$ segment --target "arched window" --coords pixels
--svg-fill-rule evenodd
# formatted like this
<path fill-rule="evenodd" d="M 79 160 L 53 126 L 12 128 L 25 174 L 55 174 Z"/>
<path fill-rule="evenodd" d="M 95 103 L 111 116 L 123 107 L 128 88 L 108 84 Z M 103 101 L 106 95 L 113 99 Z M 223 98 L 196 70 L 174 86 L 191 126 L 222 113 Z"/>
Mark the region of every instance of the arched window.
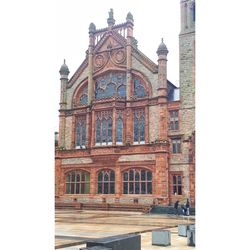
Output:
<path fill-rule="evenodd" d="M 129 169 L 123 173 L 123 193 L 126 194 L 152 194 L 152 172 L 148 170 L 142 169 Z"/>
<path fill-rule="evenodd" d="M 95 84 L 95 99 L 100 99 L 114 97 L 119 97 L 123 98 L 126 97 L 126 74 L 124 73 L 119 73 L 113 72 L 115 73 L 110 73 L 102 76 L 96 79 Z"/>
<path fill-rule="evenodd" d="M 103 112 L 98 112 L 96 116 L 96 144 L 97 146 L 102 145 L 100 146 L 108 145 L 112 145 L 112 112 L 110 111 L 101 111 Z"/>
<path fill-rule="evenodd" d="M 98 194 L 114 194 L 115 192 L 115 172 L 112 170 L 103 170 L 98 173 Z"/>
<path fill-rule="evenodd" d="M 72 171 L 66 175 L 66 194 L 89 194 L 90 188 L 90 174 L 84 171 Z"/>
<path fill-rule="evenodd" d="M 133 78 L 134 88 L 134 96 L 138 98 L 141 98 L 146 97 L 146 93 L 145 89 L 143 85 L 139 79 L 135 78 L 134 80 Z"/>
<path fill-rule="evenodd" d="M 144 144 L 145 142 L 145 117 L 144 110 L 135 110 L 134 113 L 134 144 Z"/>
<path fill-rule="evenodd" d="M 76 148 L 78 148 L 85 147 L 86 141 L 86 116 L 84 115 L 85 116 L 80 116 L 76 118 L 76 141 L 75 139 L 76 144 Z"/>
<path fill-rule="evenodd" d="M 81 93 L 83 93 L 80 98 L 80 104 L 83 105 L 87 105 L 88 103 L 88 85 L 85 85 L 83 89 L 83 92 Z"/>
<path fill-rule="evenodd" d="M 122 144 L 123 140 L 123 125 L 122 112 L 117 112 L 116 125 L 116 144 Z"/>

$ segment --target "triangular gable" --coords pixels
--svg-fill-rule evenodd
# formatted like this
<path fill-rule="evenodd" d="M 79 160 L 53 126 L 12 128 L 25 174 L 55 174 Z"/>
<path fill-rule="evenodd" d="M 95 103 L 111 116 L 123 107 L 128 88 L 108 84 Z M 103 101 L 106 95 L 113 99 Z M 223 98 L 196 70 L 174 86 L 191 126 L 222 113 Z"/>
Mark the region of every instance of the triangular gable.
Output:
<path fill-rule="evenodd" d="M 94 48 L 94 54 L 97 53 L 109 50 L 110 49 L 114 49 L 124 47 L 126 46 L 126 39 L 120 35 L 120 34 L 115 31 L 109 31 L 105 33 L 100 40 L 96 45 Z"/>

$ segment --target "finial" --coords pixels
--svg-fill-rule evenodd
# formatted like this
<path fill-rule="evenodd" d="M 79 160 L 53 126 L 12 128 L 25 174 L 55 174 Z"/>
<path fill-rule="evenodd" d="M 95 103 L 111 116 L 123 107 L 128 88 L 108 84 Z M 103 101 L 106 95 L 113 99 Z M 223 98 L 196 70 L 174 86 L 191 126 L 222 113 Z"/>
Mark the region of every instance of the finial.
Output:
<path fill-rule="evenodd" d="M 133 23 L 134 20 L 132 15 L 131 12 L 128 12 L 126 19 L 127 22 L 129 22 L 129 21 Z"/>
<path fill-rule="evenodd" d="M 109 18 L 112 18 L 113 20 L 113 9 L 111 8 L 109 12 Z"/>
<path fill-rule="evenodd" d="M 109 19 L 108 17 L 107 22 L 109 26 L 113 26 L 115 24 L 115 20 L 113 16 L 113 9 L 111 8 L 108 14 L 109 14 Z"/>
<path fill-rule="evenodd" d="M 96 27 L 94 23 L 90 23 L 89 28 L 89 33 L 94 33 L 96 31 Z"/>
<path fill-rule="evenodd" d="M 69 71 L 67 64 L 66 66 L 66 61 L 64 58 L 64 62 L 62 66 L 61 67 L 59 72 L 61 76 L 63 75 L 66 76 L 64 75 L 68 76 L 70 72 Z"/>
<path fill-rule="evenodd" d="M 158 48 L 157 51 L 158 56 L 161 55 L 167 55 L 168 54 L 168 50 L 164 42 L 163 41 L 163 37 L 161 40 L 161 43 Z"/>

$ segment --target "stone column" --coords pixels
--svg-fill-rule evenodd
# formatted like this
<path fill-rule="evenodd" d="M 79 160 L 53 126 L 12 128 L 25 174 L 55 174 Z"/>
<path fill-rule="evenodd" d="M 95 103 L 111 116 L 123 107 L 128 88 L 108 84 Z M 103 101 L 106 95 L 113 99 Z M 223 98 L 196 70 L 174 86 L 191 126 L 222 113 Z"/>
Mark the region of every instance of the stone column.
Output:
<path fill-rule="evenodd" d="M 95 37 L 94 34 L 96 30 L 96 28 L 94 24 L 92 22 L 89 27 L 89 41 L 88 58 L 88 104 L 89 106 L 92 102 L 93 96 L 93 57 L 94 41 Z"/>
<path fill-rule="evenodd" d="M 168 50 L 162 39 L 162 41 L 158 48 L 157 52 L 158 56 L 158 90 L 157 88 L 158 96 L 159 118 L 158 122 L 159 130 L 158 140 L 166 142 L 167 140 L 167 133 L 168 129 L 167 127 L 168 121 L 167 100 L 167 58 Z"/>
<path fill-rule="evenodd" d="M 130 102 L 132 98 L 132 76 L 131 72 L 132 66 L 132 48 L 133 28 L 133 16 L 129 12 L 126 19 L 127 21 L 127 43 L 126 47 L 127 57 L 127 79 L 126 96 L 128 103 L 127 101 L 126 112 L 126 131 L 125 135 L 126 139 L 126 144 L 132 144 L 132 140 L 133 136 L 132 137 L 133 128 L 132 130 L 133 113 L 131 108 L 131 104 Z"/>
<path fill-rule="evenodd" d="M 59 71 L 61 78 L 60 77 L 61 82 L 60 105 L 59 132 L 59 140 L 58 144 L 60 148 L 61 147 L 65 148 L 65 127 L 66 123 L 65 118 L 65 111 L 67 107 L 67 94 L 66 87 L 67 89 L 69 71 L 64 59 L 64 62 Z"/>

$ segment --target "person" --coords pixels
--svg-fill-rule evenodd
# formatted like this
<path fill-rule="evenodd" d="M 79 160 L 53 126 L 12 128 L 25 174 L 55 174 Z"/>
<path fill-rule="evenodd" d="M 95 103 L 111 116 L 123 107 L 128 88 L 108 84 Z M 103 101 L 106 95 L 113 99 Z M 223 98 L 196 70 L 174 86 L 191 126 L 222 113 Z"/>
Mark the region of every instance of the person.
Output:
<path fill-rule="evenodd" d="M 186 214 L 188 217 L 190 213 L 189 208 L 190 208 L 190 204 L 189 199 L 187 199 L 186 206 Z"/>
<path fill-rule="evenodd" d="M 175 213 L 175 215 L 179 215 L 178 210 L 179 200 L 177 200 L 174 205 Z"/>
<path fill-rule="evenodd" d="M 181 206 L 182 210 L 182 214 L 185 215 L 186 215 L 186 210 L 187 212 L 186 208 L 186 204 L 184 204 Z"/>

